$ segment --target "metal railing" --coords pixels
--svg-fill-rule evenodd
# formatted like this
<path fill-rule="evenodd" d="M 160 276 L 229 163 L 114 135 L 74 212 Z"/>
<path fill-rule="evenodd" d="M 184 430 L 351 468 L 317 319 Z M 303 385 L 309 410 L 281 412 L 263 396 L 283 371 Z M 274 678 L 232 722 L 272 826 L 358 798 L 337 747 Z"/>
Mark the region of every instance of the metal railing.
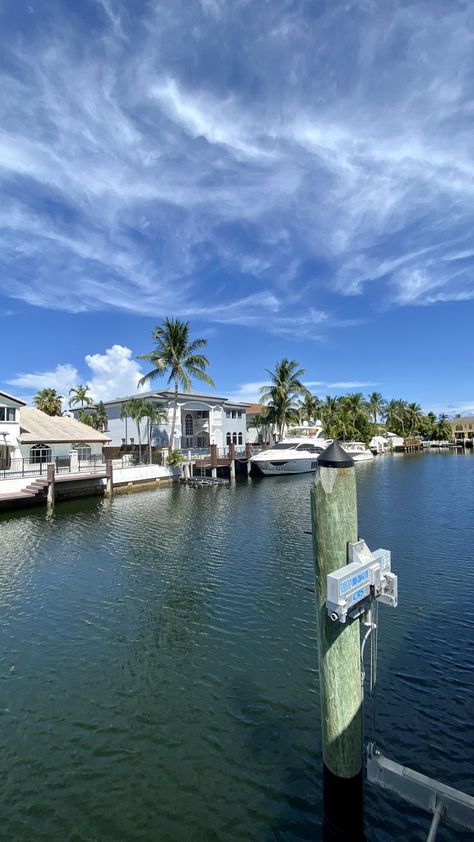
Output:
<path fill-rule="evenodd" d="M 101 455 L 94 456 L 83 459 L 66 456 L 60 456 L 50 460 L 49 462 L 43 461 L 36 462 L 26 458 L 20 458 L 0 461 L 0 479 L 16 479 L 25 477 L 46 476 L 48 464 L 54 464 L 56 475 L 85 472 L 96 472 L 105 470 L 105 458 Z"/>
<path fill-rule="evenodd" d="M 105 471 L 107 459 L 103 454 L 82 458 L 75 456 L 59 456 L 47 461 L 32 461 L 27 458 L 20 458 L 5 460 L 0 460 L 0 480 L 21 478 L 26 477 L 47 476 L 47 464 L 54 464 L 56 475 L 80 473 L 92 473 Z M 143 450 L 141 454 L 137 452 L 124 453 L 116 458 L 111 459 L 114 468 L 122 468 L 143 465 L 164 465 L 163 453 L 159 451 L 152 452 L 151 457 L 148 451 Z"/>
<path fill-rule="evenodd" d="M 179 451 L 186 461 L 192 461 L 206 460 L 210 458 L 211 448 L 181 448 Z M 229 449 L 227 445 L 226 447 L 217 447 L 217 458 L 227 458 L 229 455 Z M 246 445 L 235 445 L 235 452 L 236 456 L 241 456 L 245 454 L 246 450 Z"/>

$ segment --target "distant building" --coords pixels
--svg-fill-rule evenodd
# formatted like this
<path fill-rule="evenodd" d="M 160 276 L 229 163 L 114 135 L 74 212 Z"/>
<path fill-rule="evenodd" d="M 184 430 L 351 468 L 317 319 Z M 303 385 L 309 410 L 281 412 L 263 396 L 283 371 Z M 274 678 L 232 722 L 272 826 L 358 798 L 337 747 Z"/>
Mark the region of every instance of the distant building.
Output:
<path fill-rule="evenodd" d="M 153 423 L 151 433 L 152 445 L 170 447 L 177 449 L 208 448 L 210 444 L 216 444 L 220 448 L 225 448 L 231 443 L 244 448 L 246 441 L 246 408 L 244 404 L 232 402 L 225 398 L 204 393 L 190 392 L 179 392 L 174 442 L 170 442 L 174 400 L 174 391 L 169 390 L 147 392 L 103 402 L 108 418 L 107 433 L 110 437 L 112 446 L 116 447 L 139 444 L 139 437 L 144 444 L 147 440 L 147 419 L 141 422 L 139 436 L 136 422 L 126 416 L 122 417 L 124 404 L 133 397 L 142 399 L 167 411 L 168 419 L 165 423 Z M 81 410 L 74 408 L 73 413 L 77 417 Z M 85 409 L 92 411 L 95 407 L 91 406 Z"/>
<path fill-rule="evenodd" d="M 474 437 L 474 416 L 464 416 L 450 419 L 446 422 L 450 425 L 452 432 L 452 438 L 459 443 L 468 443 L 472 446 Z"/>
<path fill-rule="evenodd" d="M 24 401 L 0 390 L 0 469 L 9 469 L 14 460 L 23 459 L 33 463 L 53 462 L 57 457 L 68 457 L 72 451 L 81 459 L 102 455 L 102 448 L 109 443 L 109 436 L 94 429 L 72 418 L 64 416 L 50 416 L 35 408 L 27 406 Z"/>

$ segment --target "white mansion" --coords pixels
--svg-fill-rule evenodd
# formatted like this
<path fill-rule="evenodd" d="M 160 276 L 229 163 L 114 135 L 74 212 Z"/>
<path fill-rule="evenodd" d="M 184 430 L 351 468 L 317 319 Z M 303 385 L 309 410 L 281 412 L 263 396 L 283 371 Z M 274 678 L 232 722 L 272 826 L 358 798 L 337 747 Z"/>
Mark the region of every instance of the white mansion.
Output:
<path fill-rule="evenodd" d="M 144 392 L 103 402 L 108 417 L 107 434 L 111 440 L 111 446 L 118 447 L 132 444 L 144 443 L 147 439 L 147 418 L 141 422 L 139 434 L 135 421 L 123 414 L 123 405 L 133 397 L 140 398 L 167 411 L 168 415 L 167 423 L 156 423 L 152 425 L 151 440 L 153 446 L 164 446 L 176 449 L 208 448 L 210 444 L 216 444 L 218 448 L 225 448 L 231 443 L 244 448 L 246 441 L 246 405 L 232 402 L 223 397 L 194 392 L 179 392 L 174 442 L 170 442 L 174 397 L 174 391 L 170 390 Z M 73 413 L 77 418 L 80 410 L 74 408 Z M 93 410 L 93 406 L 86 409 Z"/>

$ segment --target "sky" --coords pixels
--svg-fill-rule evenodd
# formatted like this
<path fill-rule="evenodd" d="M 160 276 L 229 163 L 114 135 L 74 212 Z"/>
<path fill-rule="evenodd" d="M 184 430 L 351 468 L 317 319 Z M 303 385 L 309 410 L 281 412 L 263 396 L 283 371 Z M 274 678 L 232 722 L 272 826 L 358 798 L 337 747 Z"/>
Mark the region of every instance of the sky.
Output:
<path fill-rule="evenodd" d="M 66 396 L 75 383 L 88 383 L 96 400 L 132 394 L 148 365 L 136 357 L 153 349 L 151 330 L 166 317 L 189 321 L 192 337 L 206 337 L 209 369 L 219 395 L 252 402 L 278 359 L 298 360 L 309 388 L 319 396 L 358 391 L 419 402 L 426 411 L 474 412 L 472 341 L 474 317 L 474 157 L 473 128 L 474 4 L 468 0 L 86 0 L 3 0 L 0 9 L 0 306 L 2 337 L 0 388 L 29 400 L 38 389 L 51 386 Z"/>

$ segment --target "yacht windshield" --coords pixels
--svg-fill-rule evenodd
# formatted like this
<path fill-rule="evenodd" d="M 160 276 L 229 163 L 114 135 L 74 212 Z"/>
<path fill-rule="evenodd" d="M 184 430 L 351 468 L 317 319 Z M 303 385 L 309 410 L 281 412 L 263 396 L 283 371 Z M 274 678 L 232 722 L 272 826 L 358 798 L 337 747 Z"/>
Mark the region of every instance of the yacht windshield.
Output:
<path fill-rule="evenodd" d="M 281 450 L 294 449 L 295 446 L 294 443 L 281 443 L 281 442 L 276 444 L 270 449 L 273 450 Z"/>

